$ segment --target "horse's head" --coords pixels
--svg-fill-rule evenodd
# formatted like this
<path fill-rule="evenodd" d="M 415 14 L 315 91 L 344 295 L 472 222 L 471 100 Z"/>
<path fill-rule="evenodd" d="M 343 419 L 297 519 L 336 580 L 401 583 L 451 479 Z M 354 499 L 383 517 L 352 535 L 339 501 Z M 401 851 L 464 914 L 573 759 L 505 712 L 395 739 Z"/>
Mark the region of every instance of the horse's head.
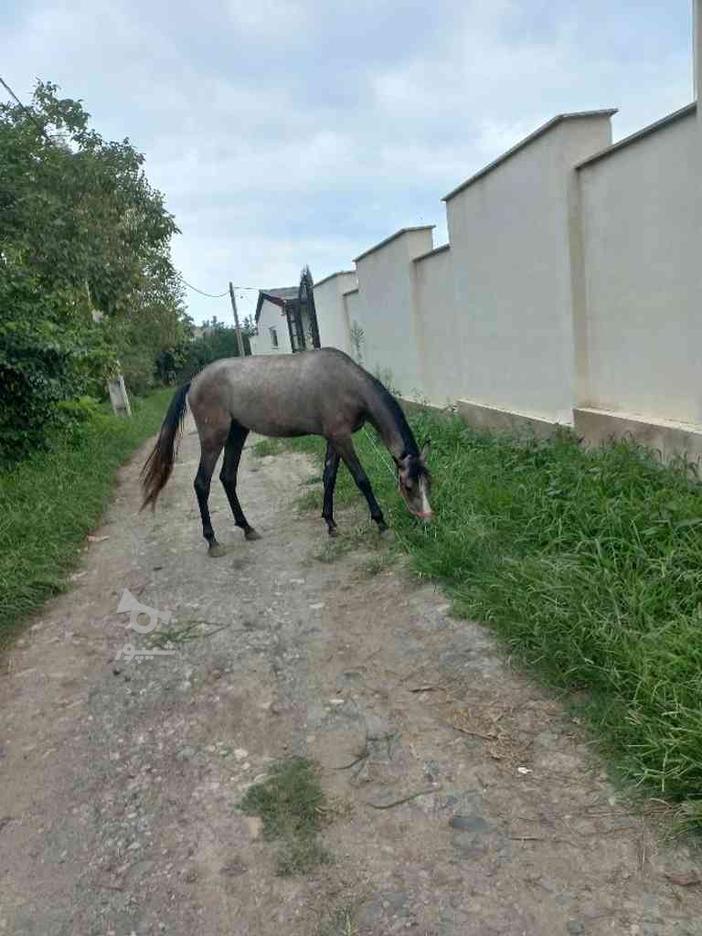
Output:
<path fill-rule="evenodd" d="M 426 465 L 426 457 L 429 447 L 428 440 L 422 447 L 420 452 L 413 454 L 408 454 L 397 460 L 398 478 L 399 489 L 409 511 L 414 515 L 427 522 L 432 519 L 433 513 L 429 501 L 431 478 Z"/>

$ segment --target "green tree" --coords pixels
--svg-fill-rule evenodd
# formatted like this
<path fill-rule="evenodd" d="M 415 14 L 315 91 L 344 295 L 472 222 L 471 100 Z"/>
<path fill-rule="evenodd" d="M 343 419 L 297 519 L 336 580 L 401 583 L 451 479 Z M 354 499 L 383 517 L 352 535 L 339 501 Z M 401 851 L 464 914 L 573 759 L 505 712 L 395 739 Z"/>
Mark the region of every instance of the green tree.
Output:
<path fill-rule="evenodd" d="M 133 390 L 145 389 L 154 379 L 159 354 L 182 348 L 188 336 L 180 283 L 169 257 L 170 238 L 178 229 L 160 194 L 150 186 L 143 170 L 143 156 L 127 141 L 105 141 L 89 124 L 89 115 L 79 101 L 59 98 L 55 84 L 39 82 L 29 106 L 0 103 L 0 457 L 13 458 L 45 439 L 48 427 L 58 418 L 60 401 L 104 392 L 104 380 L 122 366 Z"/>

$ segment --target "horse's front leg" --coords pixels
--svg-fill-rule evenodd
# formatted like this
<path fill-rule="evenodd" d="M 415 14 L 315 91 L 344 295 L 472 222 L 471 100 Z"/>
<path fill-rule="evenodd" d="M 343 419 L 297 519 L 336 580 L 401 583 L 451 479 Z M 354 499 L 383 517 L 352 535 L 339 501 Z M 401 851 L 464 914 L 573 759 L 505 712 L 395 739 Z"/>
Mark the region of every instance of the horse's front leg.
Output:
<path fill-rule="evenodd" d="M 333 499 L 340 457 L 339 453 L 335 449 L 331 441 L 327 441 L 327 450 L 326 450 L 324 471 L 323 475 L 324 487 L 324 498 L 322 516 L 326 523 L 328 528 L 328 532 L 330 536 L 336 536 L 337 532 L 337 527 L 333 517 Z"/>
<path fill-rule="evenodd" d="M 358 488 L 367 500 L 371 517 L 377 523 L 379 531 L 384 532 L 387 528 L 381 509 L 374 495 L 370 481 L 356 454 L 351 437 L 350 436 L 340 439 L 334 439 L 334 446 L 348 468 Z"/>

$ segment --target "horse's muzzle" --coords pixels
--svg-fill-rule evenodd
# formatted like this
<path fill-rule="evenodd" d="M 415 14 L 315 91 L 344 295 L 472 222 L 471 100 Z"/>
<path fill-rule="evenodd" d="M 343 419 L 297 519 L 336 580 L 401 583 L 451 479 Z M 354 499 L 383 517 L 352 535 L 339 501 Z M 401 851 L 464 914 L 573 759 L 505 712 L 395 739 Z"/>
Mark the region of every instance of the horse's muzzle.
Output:
<path fill-rule="evenodd" d="M 411 511 L 413 515 L 422 520 L 426 522 L 430 522 L 434 517 L 433 511 L 429 510 L 430 511 Z"/>

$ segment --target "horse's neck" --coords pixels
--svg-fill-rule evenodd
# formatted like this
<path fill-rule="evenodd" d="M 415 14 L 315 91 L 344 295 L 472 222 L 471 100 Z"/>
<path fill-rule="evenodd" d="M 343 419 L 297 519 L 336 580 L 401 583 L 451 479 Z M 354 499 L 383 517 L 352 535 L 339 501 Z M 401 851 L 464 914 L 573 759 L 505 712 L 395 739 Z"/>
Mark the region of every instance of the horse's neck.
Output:
<path fill-rule="evenodd" d="M 368 407 L 370 420 L 377 430 L 386 447 L 394 459 L 398 460 L 407 452 L 407 442 L 404 427 L 398 416 L 381 396 L 375 394 Z"/>

